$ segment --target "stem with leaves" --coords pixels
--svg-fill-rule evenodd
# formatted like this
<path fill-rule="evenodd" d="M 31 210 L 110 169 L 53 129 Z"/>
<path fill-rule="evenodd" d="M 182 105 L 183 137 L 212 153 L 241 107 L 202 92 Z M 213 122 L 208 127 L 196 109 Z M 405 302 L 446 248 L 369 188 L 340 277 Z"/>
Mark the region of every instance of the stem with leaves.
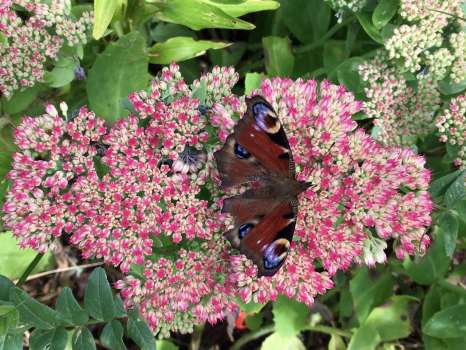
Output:
<path fill-rule="evenodd" d="M 38 253 L 33 260 L 28 266 L 21 276 L 16 284 L 17 287 L 21 287 L 26 281 L 28 277 L 40 261 L 44 255 L 43 253 Z"/>

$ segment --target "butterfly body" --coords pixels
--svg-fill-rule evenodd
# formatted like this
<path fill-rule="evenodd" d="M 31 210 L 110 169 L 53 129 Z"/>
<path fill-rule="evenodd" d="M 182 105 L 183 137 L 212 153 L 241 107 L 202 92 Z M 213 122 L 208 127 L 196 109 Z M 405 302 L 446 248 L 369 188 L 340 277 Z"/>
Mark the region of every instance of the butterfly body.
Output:
<path fill-rule="evenodd" d="M 227 139 L 223 148 L 214 154 L 218 167 L 223 188 L 242 185 L 248 183 L 251 188 L 239 195 L 225 199 L 221 212 L 230 213 L 234 219 L 234 227 L 225 234 L 233 247 L 237 248 L 258 266 L 259 275 L 272 276 L 281 267 L 289 251 L 295 226 L 298 207 L 297 196 L 310 186 L 306 183 L 295 181 L 295 167 L 290 147 L 283 128 L 271 105 L 262 96 L 255 96 L 246 100 L 247 110 L 245 115 L 236 125 L 234 131 Z"/>

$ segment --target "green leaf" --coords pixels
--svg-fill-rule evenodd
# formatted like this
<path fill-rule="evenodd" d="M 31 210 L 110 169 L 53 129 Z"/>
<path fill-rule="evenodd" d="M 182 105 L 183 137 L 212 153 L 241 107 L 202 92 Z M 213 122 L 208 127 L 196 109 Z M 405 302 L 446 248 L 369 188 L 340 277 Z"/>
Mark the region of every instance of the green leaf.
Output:
<path fill-rule="evenodd" d="M 266 75 L 262 73 L 247 73 L 245 77 L 245 94 L 248 95 L 253 91 L 260 88 L 262 80 L 266 79 Z"/>
<path fill-rule="evenodd" d="M 6 277 L 2 275 L 0 275 L 0 301 L 9 301 L 9 297 L 10 289 L 15 287 L 15 286 L 11 280 Z"/>
<path fill-rule="evenodd" d="M 197 39 L 196 32 L 193 31 L 183 26 L 177 24 L 160 22 L 155 28 L 151 30 L 151 38 L 156 42 L 162 42 L 174 37 L 192 37 L 193 39 Z"/>
<path fill-rule="evenodd" d="M 323 58 L 324 68 L 329 72 L 339 65 L 347 56 L 346 45 L 345 41 L 337 40 L 328 40 L 325 44 L 323 50 Z"/>
<path fill-rule="evenodd" d="M 94 11 L 93 34 L 93 38 L 97 40 L 101 38 L 104 34 L 111 22 L 115 14 L 123 5 L 123 0 L 94 0 Z"/>
<path fill-rule="evenodd" d="M 241 29 L 250 30 L 256 28 L 253 24 L 231 16 L 226 13 L 219 8 L 201 0 L 172 0 L 162 3 L 157 3 L 159 10 L 155 15 L 157 19 L 167 22 L 182 24 L 194 30 L 199 30 L 207 28 Z"/>
<path fill-rule="evenodd" d="M 20 314 L 20 322 L 31 325 L 39 329 L 47 330 L 56 328 L 64 323 L 61 315 L 54 310 L 30 297 L 25 292 L 18 288 L 12 288 L 10 291 L 10 299 L 16 306 Z"/>
<path fill-rule="evenodd" d="M 126 347 L 123 341 L 123 327 L 120 322 L 116 320 L 112 320 L 112 321 L 106 324 L 104 328 L 100 337 L 100 341 L 101 341 L 103 345 L 110 349 L 115 350 L 126 350 Z"/>
<path fill-rule="evenodd" d="M 334 334 L 333 336 L 332 334 L 330 341 L 329 340 L 328 350 L 345 350 L 346 348 L 345 344 L 343 340 L 340 336 Z"/>
<path fill-rule="evenodd" d="M 64 287 L 56 301 L 56 310 L 63 315 L 63 317 L 71 322 L 75 325 L 83 325 L 87 323 L 88 319 L 88 315 L 86 311 L 82 309 L 76 300 L 70 288 Z"/>
<path fill-rule="evenodd" d="M 37 254 L 37 252 L 29 248 L 25 249 L 19 248 L 17 239 L 9 232 L 0 234 L 0 274 L 12 279 L 19 278 L 24 271 Z M 46 253 L 46 254 L 32 272 L 34 273 L 43 271 L 54 265 L 51 262 L 51 253 Z"/>
<path fill-rule="evenodd" d="M 289 337 L 285 337 L 277 333 L 273 333 L 265 339 L 261 346 L 261 350 L 305 350 L 306 348 L 302 342 L 298 337 L 294 336 Z"/>
<path fill-rule="evenodd" d="M 365 324 L 356 330 L 356 331 L 350 340 L 347 350 L 374 350 L 381 340 L 380 336 L 374 326 Z"/>
<path fill-rule="evenodd" d="M 278 37 L 271 36 L 267 37 L 263 37 L 262 41 L 265 53 L 265 63 L 267 72 L 269 76 L 289 76 L 292 74 L 294 65 L 294 57 L 291 51 L 290 43 L 288 38 L 284 38 Z"/>
<path fill-rule="evenodd" d="M 256 331 L 260 329 L 263 323 L 264 319 L 264 318 L 260 313 L 256 313 L 256 314 L 247 315 L 247 316 L 245 319 L 245 323 L 248 329 L 249 329 L 252 331 Z"/>
<path fill-rule="evenodd" d="M 462 172 L 461 170 L 458 170 L 454 172 L 439 178 L 435 180 L 430 184 L 429 191 L 433 198 L 434 197 L 438 197 L 442 195 L 447 189 L 459 176 Z"/>
<path fill-rule="evenodd" d="M 144 321 L 139 318 L 138 313 L 134 311 L 130 313 L 130 317 L 128 318 L 127 329 L 128 336 L 143 350 L 156 350 L 155 344 L 155 340 L 154 336 L 152 332 Z"/>
<path fill-rule="evenodd" d="M 372 15 L 372 22 L 377 29 L 380 29 L 386 25 L 395 15 L 398 9 L 399 5 L 399 0 L 381 0 L 377 5 Z"/>
<path fill-rule="evenodd" d="M 277 9 L 280 5 L 278 1 L 264 0 L 205 0 L 201 0 L 205 3 L 210 4 L 219 8 L 227 14 L 233 17 L 239 17 L 246 14 L 260 11 L 269 10 L 273 10 Z"/>
<path fill-rule="evenodd" d="M 40 84 L 35 84 L 33 87 L 18 91 L 15 92 L 12 97 L 8 100 L 1 101 L 5 113 L 11 114 L 15 114 L 19 113 L 23 111 L 36 99 L 38 94 L 44 87 Z"/>
<path fill-rule="evenodd" d="M 32 332 L 30 339 L 30 350 L 41 350 L 45 349 L 50 350 L 64 350 L 66 347 L 68 339 L 68 332 L 63 328 L 62 327 L 58 328 L 49 330 L 37 329 Z"/>
<path fill-rule="evenodd" d="M 138 32 L 132 32 L 120 38 L 117 42 L 109 44 L 102 54 L 98 56 L 88 75 L 87 84 L 86 88 L 90 106 L 94 112 L 109 122 L 114 122 L 118 119 L 128 115 L 128 111 L 121 106 L 120 101 L 128 96 L 131 92 L 143 89 L 146 86 L 149 79 L 148 68 L 148 58 L 145 54 L 145 38 Z"/>
<path fill-rule="evenodd" d="M 281 1 L 284 22 L 294 36 L 303 43 L 308 43 L 319 40 L 327 31 L 331 20 L 331 9 L 323 0 L 294 0 L 292 1 Z"/>
<path fill-rule="evenodd" d="M 358 269 L 358 270 L 350 282 L 350 290 L 353 300 L 355 312 L 357 319 L 361 325 L 366 319 L 373 307 L 385 301 L 392 293 L 392 289 L 394 284 L 394 280 L 390 273 L 386 273 L 375 279 L 371 278 L 367 267 Z"/>
<path fill-rule="evenodd" d="M 229 43 L 209 41 L 207 40 L 201 40 L 197 41 L 190 37 L 176 37 L 167 40 L 166 42 L 156 44 L 150 48 L 148 55 L 149 55 L 151 63 L 162 64 L 168 64 L 175 61 L 176 62 L 187 60 L 191 58 L 200 56 L 205 54 L 208 49 L 221 49 L 230 45 Z"/>
<path fill-rule="evenodd" d="M 466 188 L 465 184 L 466 170 L 459 174 L 459 175 L 455 181 L 450 185 L 445 193 L 444 202 L 445 200 L 445 205 L 449 208 L 453 207 L 457 202 L 465 198 L 466 198 Z"/>
<path fill-rule="evenodd" d="M 108 321 L 113 319 L 116 314 L 115 304 L 113 299 L 113 295 L 104 270 L 101 268 L 97 268 L 89 275 L 88 285 L 85 291 L 84 301 L 85 307 L 89 314 L 94 318 L 98 320 Z"/>
<path fill-rule="evenodd" d="M 437 230 L 437 234 L 427 252 L 426 255 L 418 259 L 414 262 L 408 257 L 403 262 L 403 266 L 407 274 L 417 283 L 424 285 L 428 285 L 443 277 L 448 270 L 450 260 L 445 251 L 445 238 L 442 230 Z"/>
<path fill-rule="evenodd" d="M 367 34 L 375 41 L 380 44 L 384 44 L 383 38 L 381 34 L 375 26 L 373 25 L 369 14 L 365 12 L 360 12 L 355 14 L 359 22 Z"/>
<path fill-rule="evenodd" d="M 210 59 L 213 65 L 224 66 L 234 66 L 238 64 L 246 51 L 246 45 L 240 44 L 234 44 L 223 50 L 210 50 L 208 53 Z"/>
<path fill-rule="evenodd" d="M 95 350 L 96 346 L 95 341 L 92 334 L 87 327 L 83 327 L 85 328 L 77 328 L 74 333 L 72 339 L 72 349 L 75 350 Z"/>
<path fill-rule="evenodd" d="M 54 67 L 52 71 L 45 73 L 44 78 L 44 82 L 49 86 L 53 88 L 57 88 L 62 87 L 70 83 L 74 80 L 75 76 L 75 69 L 79 66 L 79 62 L 71 57 L 62 57 L 56 62 Z"/>
<path fill-rule="evenodd" d="M 441 290 L 436 283 L 430 287 L 430 288 L 426 295 L 425 295 L 422 307 L 422 315 L 421 324 L 423 327 L 432 316 L 434 314 L 441 309 L 440 301 L 441 295 Z"/>
<path fill-rule="evenodd" d="M 359 74 L 359 70 L 358 69 L 359 65 L 363 63 L 364 59 L 360 57 L 352 57 L 342 62 L 337 68 L 337 76 L 339 83 L 343 84 L 347 89 L 355 93 L 361 93 L 364 89 L 363 83 Z"/>
<path fill-rule="evenodd" d="M 416 299 L 410 296 L 397 295 L 391 297 L 389 302 L 385 303 L 385 304 L 373 309 L 366 320 L 365 324 L 369 324 L 376 329 L 382 341 L 389 341 L 407 337 L 411 334 L 412 329 L 409 314 L 408 304 L 416 300 Z"/>
<path fill-rule="evenodd" d="M 122 318 L 127 317 L 126 309 L 124 307 L 123 302 L 119 294 L 116 294 L 114 297 L 115 306 L 116 312 L 116 318 Z"/>
<path fill-rule="evenodd" d="M 235 301 L 241 310 L 245 312 L 246 314 L 257 313 L 261 311 L 265 306 L 265 304 L 256 303 L 251 301 L 252 302 L 247 303 L 247 304 L 242 301 L 243 300 L 239 298 L 235 298 Z"/>
<path fill-rule="evenodd" d="M 21 333 L 10 333 L 4 336 L 0 336 L 0 350 L 23 350 L 23 334 Z"/>
<path fill-rule="evenodd" d="M 466 90 L 466 79 L 459 83 L 455 83 L 448 78 L 443 80 L 438 83 L 439 91 L 444 95 L 450 96 L 451 95 L 455 95 L 462 92 L 462 91 Z"/>
<path fill-rule="evenodd" d="M 291 299 L 289 299 L 284 296 L 280 295 L 273 304 L 273 311 L 276 333 L 281 336 L 286 337 L 292 337 L 296 335 L 308 325 L 309 309 L 303 304 Z"/>
<path fill-rule="evenodd" d="M 0 303 L 0 336 L 3 336 L 7 334 L 9 330 L 16 327 L 18 323 L 19 319 L 19 313 L 16 307 L 10 303 L 6 304 Z"/>
<path fill-rule="evenodd" d="M 444 239 L 444 247 L 446 255 L 451 258 L 454 252 L 456 245 L 456 241 L 458 236 L 458 232 L 459 224 L 457 219 L 451 214 L 447 212 L 443 212 L 438 218 L 437 223 L 443 233 Z"/>
<path fill-rule="evenodd" d="M 423 333 L 436 338 L 463 338 L 466 333 L 466 304 L 451 306 L 434 314 L 423 328 Z"/>
<path fill-rule="evenodd" d="M 167 340 L 157 340 L 156 343 L 156 349 L 159 350 L 178 350 L 178 346 L 177 346 L 174 344 Z"/>

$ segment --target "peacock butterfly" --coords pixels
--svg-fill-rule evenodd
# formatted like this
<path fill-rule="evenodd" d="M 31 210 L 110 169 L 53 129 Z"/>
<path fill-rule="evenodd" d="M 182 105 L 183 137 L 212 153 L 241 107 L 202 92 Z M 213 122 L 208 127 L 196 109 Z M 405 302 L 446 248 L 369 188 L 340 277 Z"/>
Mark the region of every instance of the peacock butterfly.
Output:
<path fill-rule="evenodd" d="M 274 109 L 263 97 L 257 95 L 246 99 L 247 109 L 245 114 L 228 137 L 223 148 L 214 154 L 220 176 L 222 189 L 249 183 L 251 187 L 241 194 L 224 200 L 222 212 L 232 214 L 235 227 L 224 234 L 234 247 L 238 249 L 258 266 L 259 276 L 270 276 L 275 274 L 282 265 L 289 251 L 295 227 L 298 205 L 297 195 L 309 187 L 308 183 L 295 180 L 295 166 L 290 146 L 284 130 Z"/>

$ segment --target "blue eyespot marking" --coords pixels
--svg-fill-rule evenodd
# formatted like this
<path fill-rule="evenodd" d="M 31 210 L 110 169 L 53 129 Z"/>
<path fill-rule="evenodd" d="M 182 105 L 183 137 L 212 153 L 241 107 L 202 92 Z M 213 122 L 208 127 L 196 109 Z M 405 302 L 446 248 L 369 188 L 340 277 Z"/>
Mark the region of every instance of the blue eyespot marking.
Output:
<path fill-rule="evenodd" d="M 290 244 L 288 240 L 284 239 L 278 239 L 266 248 L 263 258 L 264 268 L 267 269 L 276 269 L 282 264 L 288 253 Z"/>
<path fill-rule="evenodd" d="M 277 133 L 280 128 L 280 124 L 273 110 L 263 103 L 258 102 L 252 106 L 253 115 L 257 124 L 260 128 L 268 133 L 273 134 Z"/>
<path fill-rule="evenodd" d="M 235 155 L 240 159 L 246 159 L 250 157 L 251 155 L 248 151 L 239 144 L 237 143 L 235 143 L 234 148 Z"/>
<path fill-rule="evenodd" d="M 246 223 L 248 224 L 244 224 L 239 227 L 238 232 L 240 239 L 244 238 L 249 231 L 254 227 L 254 225 L 250 223 Z"/>

